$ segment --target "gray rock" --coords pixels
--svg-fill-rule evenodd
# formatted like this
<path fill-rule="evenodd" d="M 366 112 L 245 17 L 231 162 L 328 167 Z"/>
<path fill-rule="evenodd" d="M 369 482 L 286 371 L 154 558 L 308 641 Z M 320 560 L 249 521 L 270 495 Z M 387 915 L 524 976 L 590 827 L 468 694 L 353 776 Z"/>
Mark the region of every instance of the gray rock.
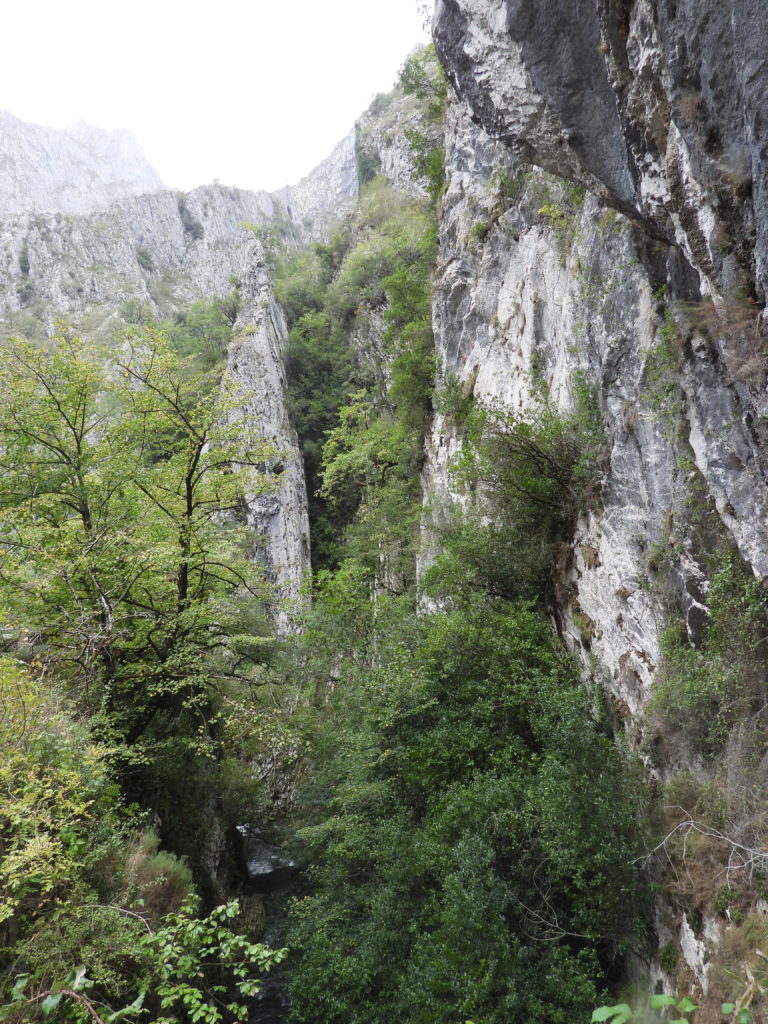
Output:
<path fill-rule="evenodd" d="M 434 312 L 439 365 L 481 402 L 531 416 L 544 393 L 566 415 L 578 405 L 578 389 L 591 388 L 603 418 L 606 443 L 600 499 L 581 513 L 572 542 L 561 551 L 556 570 L 557 621 L 563 637 L 610 694 L 615 723 L 648 759 L 648 769 L 664 781 L 681 769 L 705 779 L 708 771 L 683 743 L 663 742 L 652 764 L 642 741 L 648 726 L 647 705 L 662 659 L 662 632 L 673 614 L 696 645 L 703 638 L 714 555 L 733 543 L 757 577 L 768 583 L 768 365 L 764 303 L 768 278 L 768 78 L 766 5 L 754 0 L 549 0 L 437 0 L 434 26 L 437 49 L 460 98 L 449 111 L 446 141 L 447 190 L 443 204 Z M 426 442 L 421 573 L 435 555 L 441 519 L 468 499 L 456 490 L 449 468 L 462 440 L 455 425 L 438 415 Z M 696 935 L 680 907 L 662 896 L 656 905 L 659 943 L 674 941 L 704 993 L 722 930 L 709 918 Z M 655 963 L 650 979 L 672 985 Z M 497 182 L 515 183 L 502 197 Z M 581 203 L 573 183 L 587 190 Z M 743 771 L 734 786 L 748 786 Z"/>
<path fill-rule="evenodd" d="M 274 616 L 279 632 L 289 631 L 302 604 L 302 586 L 310 566 L 309 526 L 306 488 L 302 461 L 295 431 L 290 423 L 285 405 L 286 383 L 283 357 L 286 331 L 282 313 L 274 298 L 263 251 L 257 240 L 249 239 L 241 247 L 241 293 L 243 304 L 235 326 L 235 336 L 228 353 L 228 368 L 240 397 L 236 415 L 257 421 L 260 435 L 275 445 L 281 469 L 276 490 L 265 495 L 245 495 L 246 521 L 253 529 L 256 540 L 253 557 L 264 565 L 268 579 L 276 588 Z"/>
<path fill-rule="evenodd" d="M 764 295 L 768 260 L 767 175 L 764 114 L 768 101 L 768 81 L 763 63 L 768 36 L 764 7 L 758 0 L 738 0 L 727 7 L 712 0 L 676 2 L 567 0 L 437 0 L 434 24 L 436 46 L 456 87 L 488 134 L 503 140 L 526 161 L 581 182 L 660 238 L 677 242 L 706 281 L 723 281 L 723 237 L 733 241 L 740 267 L 749 271 L 752 256 L 740 243 L 755 234 L 756 284 Z"/>
<path fill-rule="evenodd" d="M 607 455 L 600 502 L 580 518 L 571 549 L 563 554 L 559 584 L 561 628 L 569 643 L 601 668 L 609 691 L 628 709 L 633 730 L 643 732 L 642 712 L 660 660 L 660 637 L 667 619 L 654 577 L 654 563 L 672 544 L 676 593 L 694 639 L 700 633 L 706 610 L 706 574 L 697 560 L 687 506 L 699 477 L 712 497 L 723 533 L 730 534 L 758 575 L 768 576 L 768 491 L 760 448 L 748 424 L 759 406 L 749 388 L 733 381 L 715 346 L 692 344 L 672 353 L 670 367 L 658 372 L 665 322 L 657 292 L 659 265 L 669 288 L 689 288 L 689 277 L 677 274 L 674 248 L 659 262 L 632 224 L 588 196 L 570 210 L 566 185 L 542 171 L 523 170 L 509 147 L 490 138 L 461 103 L 450 105 L 447 130 L 448 185 L 442 208 L 440 261 L 435 283 L 434 318 L 438 359 L 444 378 L 453 375 L 483 403 L 523 414 L 535 412 L 543 385 L 550 401 L 565 414 L 577 407 L 577 384 L 593 389 L 605 424 Z M 435 533 L 448 508 L 466 500 L 455 490 L 449 467 L 461 444 L 460 430 L 438 415 L 428 438 L 423 479 L 425 515 L 421 574 L 435 553 Z M 499 181 L 516 181 L 513 197 L 500 198 Z M 554 220 L 541 209 L 560 211 Z"/>
<path fill-rule="evenodd" d="M 26 123 L 6 111 L 0 111 L 0 215 L 48 211 L 68 213 L 91 213 L 127 196 L 158 191 L 164 187 L 155 169 L 148 163 L 138 142 L 130 133 L 123 131 L 106 131 L 80 121 L 62 130 Z"/>

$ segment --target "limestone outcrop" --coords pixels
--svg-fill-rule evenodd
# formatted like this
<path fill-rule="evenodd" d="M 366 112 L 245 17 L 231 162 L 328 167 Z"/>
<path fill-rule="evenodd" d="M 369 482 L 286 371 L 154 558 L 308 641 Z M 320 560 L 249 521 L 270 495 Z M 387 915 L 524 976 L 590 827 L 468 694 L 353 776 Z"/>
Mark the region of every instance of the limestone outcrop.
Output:
<path fill-rule="evenodd" d="M 435 42 L 450 77 L 482 126 L 526 161 L 578 181 L 662 240 L 678 244 L 702 277 L 704 289 L 728 284 L 734 275 L 753 270 L 753 286 L 764 294 L 768 237 L 764 113 L 768 96 L 764 57 L 767 34 L 763 7 L 755 0 L 739 0 L 727 7 L 711 2 L 580 0 L 491 0 L 438 0 L 435 17 Z"/>
<path fill-rule="evenodd" d="M 437 47 L 461 98 L 451 104 L 447 136 L 448 185 L 443 210 L 435 312 L 438 352 L 443 371 L 471 384 L 476 398 L 520 410 L 535 401 L 542 383 L 558 408 L 573 408 L 576 381 L 593 387 L 604 419 L 609 454 L 600 509 L 584 516 L 564 568 L 564 629 L 579 638 L 567 607 L 579 608 L 589 624 L 589 643 L 618 698 L 638 710 L 657 664 L 662 614 L 647 578 L 655 547 L 674 547 L 680 594 L 692 636 L 701 620 L 706 583 L 683 505 L 692 488 L 718 511 L 719 521 L 759 577 L 768 578 L 768 494 L 765 457 L 766 373 L 763 291 L 763 147 L 756 107 L 768 78 L 752 58 L 755 35 L 765 37 L 754 3 L 737 3 L 731 21 L 716 5 L 628 4 L 548 4 L 439 0 L 434 21 Z M 457 439 L 438 417 L 425 473 L 426 491 L 449 487 L 446 468 Z M 752 34 L 741 53 L 748 58 L 724 99 L 723 78 L 740 40 Z M 731 173 L 739 152 L 740 177 Z"/>
<path fill-rule="evenodd" d="M 647 703 L 662 660 L 662 636 L 673 614 L 696 646 L 707 621 L 713 549 L 732 545 L 760 581 L 768 582 L 768 327 L 765 314 L 768 249 L 767 30 L 762 5 L 750 0 L 724 5 L 702 0 L 436 0 L 435 45 L 456 92 L 449 106 L 446 140 L 447 189 L 443 201 L 434 311 L 439 367 L 478 402 L 527 415 L 545 398 L 562 412 L 574 412 L 586 391 L 600 412 L 606 437 L 599 498 L 580 515 L 573 541 L 560 552 L 556 584 L 558 626 L 567 642 L 604 683 L 617 730 L 640 750 L 650 772 L 663 782 L 680 770 L 706 780 L 708 768 L 673 743 L 656 752 L 648 743 Z M 423 479 L 425 500 L 423 566 L 430 562 L 440 518 L 463 497 L 454 488 L 449 466 L 462 441 L 461 427 L 439 414 L 428 439 Z M 705 993 L 709 958 L 714 957 L 722 926 L 705 914 L 701 920 L 662 900 L 657 911 L 661 941 L 674 943 Z"/>
<path fill-rule="evenodd" d="M 266 495 L 245 495 L 246 523 L 254 529 L 255 545 L 253 557 L 264 566 L 267 579 L 275 588 L 275 618 L 280 631 L 287 631 L 302 602 L 302 586 L 310 565 L 309 523 L 303 465 L 295 431 L 289 421 L 285 403 L 286 383 L 284 364 L 284 345 L 287 333 L 282 313 L 275 300 L 263 251 L 258 241 L 250 239 L 241 247 L 241 306 L 228 356 L 228 369 L 236 385 L 237 415 L 258 423 L 261 436 L 274 445 L 276 456 L 277 487 Z"/>
<path fill-rule="evenodd" d="M 147 160 L 137 140 L 128 132 L 103 130 L 80 121 L 61 130 L 23 122 L 6 111 L 0 111 L 0 216 L 31 212 L 56 211 L 64 213 L 91 213 L 127 196 L 158 192 L 164 187 L 160 177 Z"/>
<path fill-rule="evenodd" d="M 41 340 L 52 335 L 59 317 L 84 333 L 110 343 L 127 324 L 170 318 L 196 301 L 225 296 L 237 288 L 240 302 L 228 364 L 242 401 L 237 414 L 256 419 L 263 437 L 274 444 L 280 462 L 277 489 L 267 496 L 245 495 L 245 518 L 254 529 L 254 558 L 264 565 L 267 578 L 275 589 L 274 614 L 279 631 L 289 630 L 309 561 L 306 487 L 296 436 L 287 419 L 283 359 L 285 326 L 274 296 L 258 233 L 261 229 L 288 224 L 296 238 L 320 237 L 358 191 L 353 140 L 347 139 L 300 185 L 275 196 L 212 184 L 182 194 L 166 190 L 126 196 L 96 212 L 63 212 L 67 205 L 56 199 L 54 174 L 45 203 L 60 207 L 43 211 L 32 193 L 24 212 L 0 219 L 0 333 L 5 337 L 21 334 Z M 60 173 L 78 179 L 64 161 Z M 11 126 L 23 134 L 35 126 Z"/>

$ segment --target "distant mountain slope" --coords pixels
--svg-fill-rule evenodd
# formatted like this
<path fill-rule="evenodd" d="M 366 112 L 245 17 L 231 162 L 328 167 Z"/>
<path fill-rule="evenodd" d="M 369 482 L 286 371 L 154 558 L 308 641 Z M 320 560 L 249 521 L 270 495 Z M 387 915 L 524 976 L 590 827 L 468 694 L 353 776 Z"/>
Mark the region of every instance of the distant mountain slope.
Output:
<path fill-rule="evenodd" d="M 107 131 L 79 121 L 63 130 L 27 123 L 6 111 L 0 111 L 0 215 L 54 211 L 66 213 L 91 213 L 123 197 L 158 191 L 164 187 L 159 175 L 146 159 L 138 142 L 130 133 L 123 131 Z"/>

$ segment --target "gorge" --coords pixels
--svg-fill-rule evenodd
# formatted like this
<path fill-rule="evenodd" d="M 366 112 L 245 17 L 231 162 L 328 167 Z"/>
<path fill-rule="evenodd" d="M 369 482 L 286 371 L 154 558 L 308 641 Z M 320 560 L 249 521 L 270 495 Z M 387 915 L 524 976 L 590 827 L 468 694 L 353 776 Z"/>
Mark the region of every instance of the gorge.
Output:
<path fill-rule="evenodd" d="M 185 975 L 236 926 L 250 946 L 231 944 L 232 963 L 280 964 L 279 1018 L 297 1022 L 559 1022 L 596 1019 L 764 1020 L 768 943 L 766 777 L 768 670 L 768 352 L 766 348 L 768 31 L 756 0 L 436 0 L 433 47 L 409 56 L 394 92 L 378 97 L 328 159 L 298 185 L 267 195 L 211 184 L 183 194 L 166 190 L 127 143 L 101 141 L 103 191 L 84 170 L 88 140 L 43 139 L 6 117 L 0 199 L 0 331 L 4 346 L 2 465 L 3 736 L 10 749 L 0 810 L 0 956 L 5 1020 L 264 1020 L 257 1002 L 204 965 L 194 986 Z M 211 468 L 204 526 L 159 498 L 193 447 Z M 91 424 L 66 467 L 76 477 L 68 510 L 35 501 L 68 490 L 58 469 L 67 434 L 43 391 Z M 246 873 L 239 836 L 250 835 L 281 877 L 270 895 Z M 52 172 L 32 181 L 29 151 L 48 145 Z M 163 975 L 154 935 L 186 952 Z M 81 509 L 88 500 L 104 510 L 99 543 Z M 58 338 L 68 364 L 34 362 Z M 123 465 L 112 487 L 105 441 Z M 14 351 L 38 374 L 10 373 Z M 194 602 L 178 580 L 199 571 Z M 81 964 L 92 985 L 64 981 Z"/>

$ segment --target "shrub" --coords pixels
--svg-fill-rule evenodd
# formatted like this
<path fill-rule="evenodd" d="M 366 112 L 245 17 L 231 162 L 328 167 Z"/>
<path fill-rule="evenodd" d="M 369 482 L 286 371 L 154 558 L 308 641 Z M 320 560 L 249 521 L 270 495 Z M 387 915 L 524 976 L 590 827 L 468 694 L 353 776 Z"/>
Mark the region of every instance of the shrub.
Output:
<path fill-rule="evenodd" d="M 414 52 L 405 62 L 400 71 L 399 83 L 406 94 L 416 95 L 427 102 L 426 112 L 429 120 L 438 121 L 442 116 L 447 95 L 447 78 L 437 58 L 434 45 L 430 44 Z"/>
<path fill-rule="evenodd" d="M 154 261 L 151 253 L 147 247 L 143 246 L 139 246 L 136 251 L 136 258 L 138 263 L 141 268 L 149 272 L 154 269 Z"/>
<path fill-rule="evenodd" d="M 752 300 L 744 298 L 722 302 L 716 305 L 709 299 L 688 308 L 687 313 L 692 327 L 707 334 L 710 338 L 720 341 L 723 359 L 728 377 L 731 381 L 756 382 L 764 379 L 768 365 L 768 346 L 762 324 L 760 307 Z"/>
<path fill-rule="evenodd" d="M 161 325 L 172 348 L 184 362 L 187 371 L 209 371 L 217 368 L 222 369 L 233 335 L 232 328 L 237 318 L 239 293 L 236 287 L 229 295 L 214 299 L 210 302 L 200 301 L 193 303 L 187 310 L 177 313 L 174 321 Z"/>
<path fill-rule="evenodd" d="M 768 704 L 765 639 L 768 634 L 768 593 L 736 555 L 730 554 L 711 580 L 708 595 L 710 616 L 700 647 L 695 647 L 675 623 L 666 632 L 663 644 L 664 659 L 650 708 L 659 730 L 667 730 L 710 758 L 721 752 L 731 731 L 744 716 L 761 714 Z"/>
<path fill-rule="evenodd" d="M 474 399 L 473 392 L 477 372 L 475 371 L 466 382 L 462 382 L 453 374 L 442 380 L 433 397 L 434 409 L 445 417 L 449 424 L 459 429 L 464 428 L 470 418 L 473 408 Z"/>
<path fill-rule="evenodd" d="M 26 241 L 22 245 L 19 255 L 19 269 L 22 276 L 27 277 L 30 272 L 29 247 Z"/>
<path fill-rule="evenodd" d="M 151 828 L 129 843 L 125 865 L 125 883 L 129 892 L 133 892 L 138 900 L 137 909 L 156 922 L 167 914 L 179 910 L 182 904 L 193 895 L 193 878 L 189 867 L 173 854 L 159 850 L 160 838 Z"/>
<path fill-rule="evenodd" d="M 17 292 L 20 304 L 23 306 L 29 305 L 33 301 L 35 294 L 35 287 L 32 281 L 28 280 L 21 281 L 21 283 L 17 288 Z"/>
<path fill-rule="evenodd" d="M 358 181 L 361 187 L 374 180 L 381 172 L 381 159 L 377 151 L 366 148 L 363 140 L 358 132 L 355 141 L 355 156 Z"/>
<path fill-rule="evenodd" d="M 150 306 L 143 303 L 137 298 L 132 297 L 126 300 L 120 308 L 120 315 L 125 322 L 137 326 L 152 321 L 152 311 Z"/>
<path fill-rule="evenodd" d="M 470 235 L 471 240 L 480 244 L 484 242 L 491 230 L 493 226 L 492 222 L 488 221 L 479 221 L 474 224 L 471 230 Z"/>
<path fill-rule="evenodd" d="M 475 408 L 468 418 L 464 446 L 453 466 L 454 481 L 470 495 L 470 504 L 450 521 L 441 538 L 446 552 L 426 574 L 425 585 L 436 594 L 450 595 L 453 590 L 482 589 L 497 597 L 534 599 L 546 596 L 557 545 L 571 535 L 577 510 L 592 500 L 598 483 L 597 455 L 602 444 L 602 424 L 597 422 L 599 414 L 585 394 L 576 413 L 562 418 L 544 403 L 528 420 L 506 412 Z"/>
<path fill-rule="evenodd" d="M 177 194 L 177 205 L 184 232 L 193 240 L 199 240 L 203 238 L 204 234 L 204 229 L 202 225 L 193 215 L 186 204 L 186 196 L 182 193 Z"/>

